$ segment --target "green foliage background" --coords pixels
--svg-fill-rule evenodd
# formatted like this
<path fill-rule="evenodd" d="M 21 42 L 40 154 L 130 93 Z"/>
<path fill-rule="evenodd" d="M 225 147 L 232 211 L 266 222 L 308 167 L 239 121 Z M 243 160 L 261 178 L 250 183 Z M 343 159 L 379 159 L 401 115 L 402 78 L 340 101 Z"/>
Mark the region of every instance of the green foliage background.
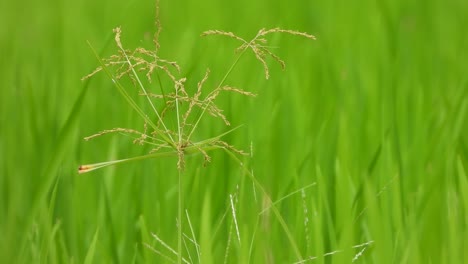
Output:
<path fill-rule="evenodd" d="M 266 81 L 260 64 L 251 57 L 243 57 L 227 83 L 258 93 L 256 100 L 234 96 L 220 101 L 233 125 L 246 124 L 225 139 L 246 151 L 253 145 L 254 157 L 244 161 L 275 201 L 312 183 L 317 184 L 284 199 L 278 206 L 303 257 L 317 256 L 316 263 L 350 263 L 359 251 L 351 246 L 374 240 L 356 263 L 468 263 L 468 138 L 467 133 L 468 81 L 468 2 L 460 0 L 398 1 L 266 1 L 163 1 L 161 5 L 162 35 L 162 56 L 179 62 L 193 87 L 209 66 L 211 85 L 220 79 L 235 58 L 233 40 L 216 37 L 201 39 L 198 34 L 209 29 L 224 29 L 248 38 L 261 28 L 279 27 L 309 32 L 319 39 L 313 42 L 292 36 L 273 37 L 274 50 L 288 63 L 284 72 L 272 64 L 271 80 Z M 159 263 L 167 261 L 142 245 L 148 244 L 176 259 L 151 237 L 151 231 L 176 249 L 177 239 L 177 172 L 175 159 L 150 160 L 113 167 L 82 175 L 76 173 L 80 164 L 141 155 L 149 150 L 118 136 L 108 136 L 87 143 L 82 138 L 104 129 L 116 127 L 142 128 L 142 122 L 118 94 L 109 79 L 102 73 L 88 83 L 79 80 L 98 65 L 85 40 L 107 55 L 115 50 L 112 40 L 112 28 L 121 25 L 125 47 L 150 46 L 154 23 L 154 3 L 150 1 L 28 1 L 24 2 L 0 1 L 0 263 Z M 224 261 L 229 240 L 228 263 L 291 263 L 299 261 L 273 213 L 257 215 L 265 205 L 262 197 L 236 163 L 223 152 L 216 152 L 210 165 L 204 168 L 200 157 L 189 158 L 184 187 L 185 205 L 202 251 L 203 263 Z M 199 131 L 199 139 L 216 135 L 228 129 L 216 120 L 208 120 Z M 230 193 L 239 199 L 236 209 L 241 238 L 239 243 L 231 226 Z M 329 257 L 323 255 L 336 250 L 344 250 Z"/>

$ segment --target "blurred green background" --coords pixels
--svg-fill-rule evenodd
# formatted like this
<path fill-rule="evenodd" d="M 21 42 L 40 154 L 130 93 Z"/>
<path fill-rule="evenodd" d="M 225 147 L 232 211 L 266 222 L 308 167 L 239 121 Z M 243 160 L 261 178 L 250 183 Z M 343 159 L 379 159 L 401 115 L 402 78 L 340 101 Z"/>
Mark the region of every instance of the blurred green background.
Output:
<path fill-rule="evenodd" d="M 223 152 L 213 152 L 210 166 L 203 167 L 201 157 L 189 158 L 183 189 L 186 209 L 202 252 L 202 263 L 292 263 L 315 256 L 312 263 L 394 263 L 468 263 L 468 123 L 468 0 L 395 1 L 266 1 L 171 1 L 161 0 L 161 56 L 179 62 L 192 87 L 201 79 L 207 67 L 211 68 L 210 84 L 218 82 L 235 58 L 235 41 L 221 37 L 199 38 L 200 33 L 209 29 L 227 30 L 249 39 L 259 29 L 277 27 L 306 31 L 317 36 L 314 42 L 293 36 L 274 35 L 271 46 L 287 63 L 284 73 L 271 61 L 271 78 L 265 81 L 261 64 L 250 55 L 243 57 L 227 83 L 258 93 L 256 100 L 234 96 L 220 101 L 233 125 L 246 124 L 225 139 L 246 151 L 253 147 L 253 157 L 243 159 L 274 200 L 285 198 L 277 205 L 302 256 L 298 257 L 273 212 L 258 214 L 265 206 L 265 200 L 239 166 Z M 104 56 L 115 52 L 111 29 L 121 24 L 125 47 L 150 46 L 155 14 L 153 1 L 0 1 L 0 263 L 171 263 L 145 246 L 144 242 L 175 260 L 173 255 L 151 236 L 152 231 L 173 248 L 177 248 L 177 172 L 175 158 L 155 159 L 107 168 L 79 176 L 76 169 L 81 164 L 142 155 L 149 150 L 115 134 L 86 143 L 82 137 L 116 126 L 142 129 L 142 122 L 121 97 L 105 74 L 99 74 L 88 83 L 79 79 L 99 65 L 86 43 L 88 39 Z M 214 136 L 229 129 L 211 119 L 200 129 L 197 139 Z M 238 242 L 230 206 L 230 195 L 237 197 L 236 211 L 240 237 Z M 184 249 L 184 257 L 197 263 L 195 246 L 187 239 L 188 253 Z M 374 242 L 366 247 L 352 248 L 369 240 Z M 184 232 L 192 236 L 185 219 Z"/>

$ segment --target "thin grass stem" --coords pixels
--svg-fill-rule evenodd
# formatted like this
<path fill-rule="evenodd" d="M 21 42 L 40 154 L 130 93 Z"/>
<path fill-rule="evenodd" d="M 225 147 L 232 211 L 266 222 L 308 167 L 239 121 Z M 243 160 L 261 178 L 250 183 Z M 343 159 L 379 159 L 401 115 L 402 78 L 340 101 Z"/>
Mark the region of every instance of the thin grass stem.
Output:
<path fill-rule="evenodd" d="M 156 235 L 157 234 L 152 233 L 153 238 L 154 238 L 163 246 L 173 254 L 178 256 L 178 259 L 180 256 L 180 261 L 187 264 L 190 264 L 186 259 L 181 256 L 181 254 L 179 254 L 172 248 Z"/>
<path fill-rule="evenodd" d="M 179 169 L 178 172 L 178 254 L 178 264 L 182 264 L 182 238 L 183 240 L 182 231 L 182 226 L 183 218 L 182 220 L 183 203 L 182 182 L 183 174 L 182 176 L 183 171 Z"/>
<path fill-rule="evenodd" d="M 284 219 L 275 205 L 274 206 L 272 200 L 264 188 L 258 180 L 252 175 L 250 171 L 243 163 L 233 152 L 226 148 L 223 148 L 231 158 L 238 163 L 244 172 L 255 184 L 260 190 L 266 198 L 269 204 L 271 204 L 271 209 L 274 213 L 278 221 L 282 227 L 290 243 L 291 248 L 298 259 L 303 260 L 302 256 L 295 240 Z"/>
<path fill-rule="evenodd" d="M 282 201 L 291 196 L 304 190 L 308 188 L 316 185 L 315 181 L 314 183 L 308 185 L 304 187 L 290 193 L 274 202 L 269 206 L 263 209 L 259 214 L 259 215 L 263 214 L 267 211 L 273 206 L 280 203 Z"/>
<path fill-rule="evenodd" d="M 186 211 L 187 221 L 189 225 L 190 230 L 191 230 L 193 242 L 195 246 L 197 254 L 199 264 L 200 263 L 201 263 L 200 257 L 200 253 L 199 246 L 196 240 L 196 238 L 193 227 L 192 226 L 190 218 L 187 209 Z"/>

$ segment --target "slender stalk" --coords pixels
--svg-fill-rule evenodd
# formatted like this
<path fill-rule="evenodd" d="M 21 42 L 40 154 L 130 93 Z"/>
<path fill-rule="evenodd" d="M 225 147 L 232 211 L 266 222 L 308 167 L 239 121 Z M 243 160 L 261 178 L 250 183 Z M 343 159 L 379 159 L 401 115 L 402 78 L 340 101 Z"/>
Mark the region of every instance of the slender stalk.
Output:
<path fill-rule="evenodd" d="M 182 233 L 182 225 L 183 217 L 182 219 L 183 203 L 183 198 L 182 187 L 183 181 L 182 183 L 183 177 L 183 171 L 179 169 L 178 172 L 178 260 L 177 264 L 182 264 L 182 238 L 183 240 Z"/>
<path fill-rule="evenodd" d="M 242 56 L 246 51 L 248 49 L 244 49 L 239 55 L 232 65 L 231 66 L 227 72 L 224 76 L 220 83 L 219 83 L 217 87 L 218 87 L 218 88 L 222 86 L 227 78 L 230 74 L 234 68 L 235 67 Z"/>
<path fill-rule="evenodd" d="M 182 224 L 183 220 L 182 216 L 183 208 L 183 195 L 182 191 L 183 183 L 183 169 L 184 171 L 183 165 L 178 168 L 178 264 L 182 264 L 182 239 L 183 241 L 182 233 L 182 229 L 183 225 Z M 175 100 L 176 108 L 177 126 L 178 130 L 178 148 L 181 148 L 182 142 L 182 134 L 180 122 L 179 102 L 178 99 L 178 91 L 180 87 L 177 85 L 175 85 L 175 90 L 176 96 Z M 178 157 L 179 159 L 179 163 L 183 164 L 184 154 L 180 155 L 179 153 Z M 177 151 L 185 151 L 179 149 Z"/>
<path fill-rule="evenodd" d="M 187 218 L 187 221 L 191 231 L 192 235 L 192 239 L 195 246 L 196 251 L 197 253 L 198 263 L 201 263 L 200 256 L 200 252 L 199 245 L 197 243 L 196 237 L 193 229 L 189 215 L 187 210 L 185 210 Z"/>
<path fill-rule="evenodd" d="M 182 137 L 180 121 L 179 103 L 178 98 L 178 94 L 179 86 L 177 85 L 175 86 L 176 92 L 175 90 L 176 96 L 175 100 L 176 108 L 177 125 L 178 131 L 178 144 L 182 144 Z"/>

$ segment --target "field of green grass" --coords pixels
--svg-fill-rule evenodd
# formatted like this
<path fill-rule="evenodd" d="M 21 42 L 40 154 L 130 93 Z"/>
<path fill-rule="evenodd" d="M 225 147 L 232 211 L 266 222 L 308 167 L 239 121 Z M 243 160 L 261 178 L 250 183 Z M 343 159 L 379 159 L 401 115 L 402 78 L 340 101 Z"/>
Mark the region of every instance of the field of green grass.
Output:
<path fill-rule="evenodd" d="M 161 0 L 160 15 L 162 25 L 160 56 L 178 62 L 182 69 L 180 77 L 187 77 L 186 89 L 193 92 L 209 67 L 211 71 L 206 87 L 216 87 L 237 57 L 235 40 L 220 36 L 199 37 L 202 32 L 212 29 L 231 31 L 250 40 L 259 29 L 280 27 L 314 34 L 317 40 L 282 34 L 271 35 L 268 48 L 287 62 L 284 72 L 274 60 L 268 59 L 271 77 L 266 81 L 262 65 L 250 51 L 243 55 L 226 80 L 228 84 L 258 94 L 254 99 L 235 94 L 220 97 L 217 102 L 232 125 L 227 127 L 218 119 L 204 117 L 192 139 L 197 141 L 217 136 L 237 126 L 243 125 L 222 139 L 252 155 L 232 156 L 222 150 L 210 151 L 211 162 L 204 166 L 203 155 L 187 156 L 180 187 L 177 157 L 161 157 L 112 166 L 78 175 L 79 165 L 145 155 L 152 148 L 132 143 L 132 139 L 117 134 L 105 135 L 87 142 L 83 138 L 106 129 L 121 127 L 143 130 L 144 122 L 119 93 L 109 77 L 100 72 L 87 81 L 79 80 L 100 65 L 86 41 L 104 58 L 116 52 L 112 29 L 121 25 L 123 42 L 129 50 L 141 46 L 151 49 L 155 14 L 155 1 L 28 1 L 24 2 L 2 1 L 0 7 L 0 263 L 177 263 L 179 247 L 178 221 L 182 223 L 182 257 L 189 263 L 468 263 L 468 0 L 393 1 L 267 1 L 175 1 Z M 146 100 L 130 82 L 124 82 L 126 89 L 152 119 L 156 118 Z M 149 90 L 159 90 L 158 82 L 153 82 Z M 183 199 L 179 208 L 179 193 Z"/>

